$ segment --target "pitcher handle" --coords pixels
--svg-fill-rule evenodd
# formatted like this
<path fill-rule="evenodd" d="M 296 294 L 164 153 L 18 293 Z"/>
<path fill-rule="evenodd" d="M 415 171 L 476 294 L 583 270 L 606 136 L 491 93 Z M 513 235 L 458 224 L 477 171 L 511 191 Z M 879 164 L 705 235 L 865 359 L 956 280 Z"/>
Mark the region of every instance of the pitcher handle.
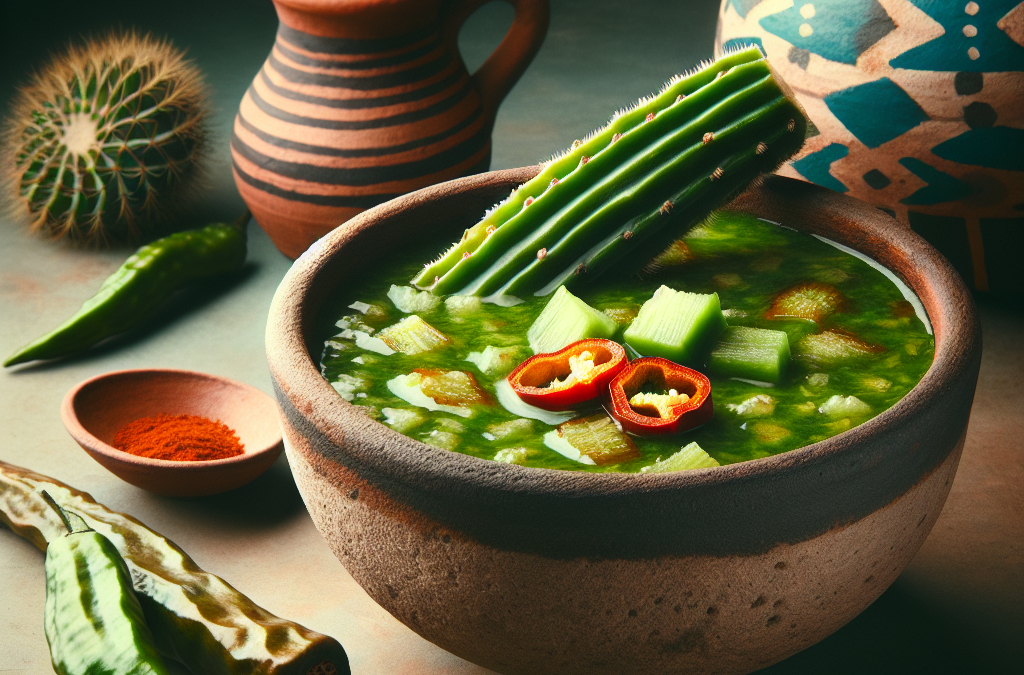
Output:
<path fill-rule="evenodd" d="M 498 46 L 470 78 L 480 97 L 483 111 L 492 125 L 499 106 L 540 49 L 548 29 L 550 12 L 548 0 L 503 0 L 513 6 L 515 17 L 508 31 Z M 478 8 L 493 0 L 455 0 L 445 14 L 443 27 L 445 40 L 453 53 L 457 53 L 458 32 L 462 25 Z"/>

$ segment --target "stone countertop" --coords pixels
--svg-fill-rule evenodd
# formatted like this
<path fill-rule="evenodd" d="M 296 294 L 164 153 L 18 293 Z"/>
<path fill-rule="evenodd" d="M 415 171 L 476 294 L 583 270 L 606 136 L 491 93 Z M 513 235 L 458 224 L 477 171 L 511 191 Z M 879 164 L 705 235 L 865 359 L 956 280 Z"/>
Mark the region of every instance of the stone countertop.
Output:
<path fill-rule="evenodd" d="M 256 482 L 227 494 L 188 501 L 154 496 L 120 481 L 88 457 L 65 432 L 58 413 L 63 394 L 81 380 L 110 370 L 139 367 L 183 368 L 225 375 L 271 392 L 263 345 L 264 323 L 273 292 L 290 264 L 256 226 L 250 227 L 250 257 L 243 275 L 213 288 L 181 294 L 142 329 L 110 341 L 77 358 L 0 372 L 0 458 L 57 478 L 86 491 L 111 508 L 130 513 L 179 544 L 204 568 L 217 574 L 271 611 L 341 640 L 358 675 L 386 673 L 470 675 L 488 672 L 429 644 L 378 607 L 346 573 L 312 525 L 283 457 Z M 984 339 L 983 363 L 963 457 L 946 506 L 926 543 L 902 576 L 874 605 L 832 637 L 763 672 L 777 675 L 811 673 L 1003 673 L 1024 666 L 1024 413 L 1024 307 L 979 297 Z M 639 2 L 625 12 L 616 1 L 553 0 L 551 32 L 536 61 L 504 103 L 495 126 L 493 169 L 533 164 L 604 122 L 611 110 L 656 89 L 672 74 L 710 56 L 717 2 L 685 10 L 686 2 Z M 189 51 L 206 73 L 215 105 L 213 178 L 197 209 L 203 221 L 233 219 L 243 209 L 230 177 L 227 142 L 235 106 L 269 50 L 276 24 L 270 2 L 174 3 L 146 9 L 125 0 L 115 0 L 99 11 L 78 3 L 56 3 L 56 23 L 40 24 L 27 14 L 4 21 L 5 58 L 0 75 L 0 101 L 7 101 L 14 87 L 45 54 L 80 33 L 96 33 L 119 23 L 166 35 Z M 37 240 L 6 219 L 0 222 L 0 348 L 5 355 L 66 319 L 124 259 L 125 251 L 80 251 Z M 42 627 L 44 579 L 41 553 L 5 529 L 0 532 L 0 674 L 51 672 Z M 481 63 L 511 20 L 511 8 L 496 2 L 480 10 L 463 29 L 460 44 L 470 69 Z"/>

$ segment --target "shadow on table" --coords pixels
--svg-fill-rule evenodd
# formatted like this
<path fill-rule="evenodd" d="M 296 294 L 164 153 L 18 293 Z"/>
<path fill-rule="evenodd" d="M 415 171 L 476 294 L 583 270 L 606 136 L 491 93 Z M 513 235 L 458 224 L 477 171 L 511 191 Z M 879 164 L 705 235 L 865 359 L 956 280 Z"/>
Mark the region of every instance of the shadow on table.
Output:
<path fill-rule="evenodd" d="M 839 631 L 823 641 L 774 666 L 758 671 L 757 675 L 898 675 L 958 675 L 970 673 L 983 673 L 987 675 L 1016 672 L 1020 665 L 1011 653 L 992 651 L 970 631 L 965 631 L 954 618 L 938 613 L 919 598 L 907 584 L 898 579 L 875 603 Z"/>
<path fill-rule="evenodd" d="M 300 515 L 306 518 L 306 509 L 292 476 L 284 454 L 263 474 L 246 485 L 222 494 L 196 498 L 181 498 L 153 496 L 156 500 L 166 500 L 170 508 L 186 516 L 208 521 L 214 517 L 220 526 L 232 530 L 271 529 Z"/>

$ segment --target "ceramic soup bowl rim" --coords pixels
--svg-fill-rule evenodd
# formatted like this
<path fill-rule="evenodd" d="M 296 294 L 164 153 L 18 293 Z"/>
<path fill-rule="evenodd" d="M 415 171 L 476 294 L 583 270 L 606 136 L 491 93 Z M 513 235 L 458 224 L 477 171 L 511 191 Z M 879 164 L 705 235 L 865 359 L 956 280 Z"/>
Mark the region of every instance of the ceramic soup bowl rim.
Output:
<path fill-rule="evenodd" d="M 805 182 L 773 175 L 747 191 L 733 204 L 763 216 L 792 212 L 828 239 L 862 251 L 900 276 L 921 300 L 932 324 L 936 342 L 934 362 L 919 383 L 901 400 L 877 416 L 836 436 L 781 454 L 715 468 L 659 474 L 590 473 L 520 467 L 427 446 L 366 417 L 339 396 L 319 372 L 317 359 L 322 347 L 310 334 L 327 296 L 341 286 L 346 272 L 331 264 L 337 252 L 351 246 L 349 256 L 372 255 L 374 231 L 395 220 L 427 213 L 436 220 L 444 202 L 473 192 L 486 192 L 494 202 L 540 169 L 527 167 L 476 175 L 426 188 L 369 210 L 319 240 L 296 261 L 281 283 L 270 310 L 267 333 L 268 359 L 283 415 L 305 421 L 298 433 L 319 435 L 335 448 L 321 458 L 345 467 L 429 516 L 486 543 L 562 558 L 575 555 L 649 557 L 665 553 L 727 555 L 764 551 L 780 541 L 800 541 L 868 515 L 905 493 L 947 458 L 958 440 L 908 438 L 901 431 L 905 424 L 917 430 L 943 425 L 943 407 L 957 410 L 966 428 L 966 409 L 950 396 L 972 395 L 980 360 L 980 330 L 972 299 L 952 267 L 921 238 L 872 206 Z M 534 512 L 583 497 L 594 503 L 623 542 L 601 544 L 580 539 L 535 544 L 528 533 L 489 533 L 485 517 L 461 512 L 471 503 L 492 511 L 510 500 L 533 500 Z M 739 523 L 733 533 L 640 532 L 633 537 L 629 523 L 615 521 L 622 508 L 641 512 L 685 492 L 692 501 L 714 497 L 718 491 L 724 495 L 710 507 L 724 509 L 723 522 Z M 820 513 L 799 515 L 795 526 L 764 515 L 766 523 L 743 526 L 745 505 L 731 503 L 754 480 L 781 486 L 778 499 L 805 499 L 820 507 Z M 858 454 L 862 441 L 882 434 L 892 438 L 901 453 L 894 476 L 870 473 L 891 457 L 874 442 L 867 454 Z M 827 475 L 842 494 L 822 494 L 814 486 L 812 474 Z M 648 546 L 640 542 L 663 534 L 674 541 Z M 783 483 L 800 472 L 789 492 Z M 471 221 L 450 229 L 455 236 Z M 852 228 L 828 224 L 837 221 L 852 223 Z M 830 510 L 830 501 L 849 502 Z M 921 418 L 934 408 L 931 421 Z"/>

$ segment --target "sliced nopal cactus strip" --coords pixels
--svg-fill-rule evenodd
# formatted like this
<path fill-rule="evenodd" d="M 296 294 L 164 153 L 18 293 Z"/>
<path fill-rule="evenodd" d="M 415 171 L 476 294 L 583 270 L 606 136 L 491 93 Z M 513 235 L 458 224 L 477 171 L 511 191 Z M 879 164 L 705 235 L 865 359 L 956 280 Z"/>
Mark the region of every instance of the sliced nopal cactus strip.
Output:
<path fill-rule="evenodd" d="M 606 127 L 546 165 L 539 175 L 516 190 L 510 198 L 493 209 L 438 261 L 428 266 L 412 283 L 441 294 L 518 296 L 549 293 L 561 284 L 574 285 L 620 263 L 625 256 L 652 257 L 686 227 L 696 223 L 760 175 L 771 171 L 802 146 L 807 120 L 784 84 L 779 80 L 756 47 L 730 55 L 695 74 L 671 82 L 661 94 L 616 117 Z"/>
<path fill-rule="evenodd" d="M 645 124 L 651 114 L 657 119 L 660 113 L 715 81 L 717 73 L 764 58 L 757 48 L 749 48 L 727 56 L 689 76 L 672 79 L 659 95 L 642 100 L 633 108 L 619 113 L 604 127 L 582 142 L 577 142 L 567 151 L 548 162 L 537 176 L 513 191 L 510 197 L 490 210 L 483 219 L 464 233 L 463 237 L 436 261 L 428 265 L 412 282 L 421 288 L 430 287 L 456 266 L 469 260 L 482 243 L 501 232 L 510 223 L 520 233 L 507 242 L 515 241 L 536 227 L 542 219 L 562 208 L 568 200 L 586 186 L 582 181 L 574 187 L 565 183 L 566 177 L 575 172 L 588 175 L 587 182 L 600 177 L 610 167 L 590 166 L 589 160 L 618 142 L 633 129 Z M 504 233 L 499 239 L 504 241 L 511 233 Z"/>

